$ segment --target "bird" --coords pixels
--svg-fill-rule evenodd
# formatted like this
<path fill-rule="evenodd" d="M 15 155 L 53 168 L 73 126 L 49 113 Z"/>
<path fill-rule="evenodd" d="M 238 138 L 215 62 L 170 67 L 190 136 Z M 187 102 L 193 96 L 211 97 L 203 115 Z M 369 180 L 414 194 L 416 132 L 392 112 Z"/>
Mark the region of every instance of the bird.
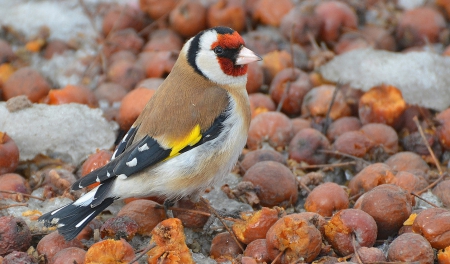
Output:
<path fill-rule="evenodd" d="M 110 160 L 106 165 L 91 172 L 78 180 L 71 186 L 71 190 L 79 190 L 95 183 L 100 184 L 72 203 L 42 215 L 39 219 L 46 226 L 56 226 L 59 233 L 68 241 L 74 239 L 87 224 L 116 200 L 134 197 L 160 196 L 169 201 L 175 201 L 184 197 L 195 199 L 209 186 L 231 171 L 246 144 L 251 117 L 248 95 L 246 89 L 248 64 L 263 59 L 245 46 L 244 40 L 238 32 L 230 28 L 219 26 L 202 31 L 187 41 L 182 48 L 172 70 L 150 99 L 141 113 L 117 146 Z"/>

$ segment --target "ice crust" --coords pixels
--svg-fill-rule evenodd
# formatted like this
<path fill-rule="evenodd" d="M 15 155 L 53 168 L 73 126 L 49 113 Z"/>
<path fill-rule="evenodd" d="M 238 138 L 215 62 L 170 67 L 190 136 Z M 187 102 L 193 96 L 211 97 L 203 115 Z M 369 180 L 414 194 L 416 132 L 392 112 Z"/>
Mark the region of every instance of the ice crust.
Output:
<path fill-rule="evenodd" d="M 450 103 L 450 57 L 443 56 L 430 52 L 419 52 L 399 53 L 370 49 L 358 49 L 343 54 L 336 57 L 328 63 L 319 68 L 319 71 L 325 79 L 335 82 L 346 83 L 353 87 L 366 91 L 375 86 L 382 84 L 394 85 L 401 90 L 405 101 L 410 104 L 414 104 L 440 111 L 449 107 Z"/>
<path fill-rule="evenodd" d="M 35 38 L 43 27 L 48 28 L 49 32 L 49 40 L 59 39 L 73 44 L 77 47 L 76 50 L 68 50 L 61 54 L 57 54 L 48 60 L 43 58 L 39 53 L 30 55 L 30 66 L 38 71 L 50 81 L 55 88 L 63 87 L 69 84 L 78 84 L 82 82 L 88 68 L 90 73 L 98 75 L 100 69 L 99 65 L 91 63 L 97 55 L 101 46 L 98 40 L 99 33 L 101 35 L 102 16 L 99 6 L 103 3 L 119 3 L 123 5 L 127 5 L 133 8 L 138 8 L 138 0 L 83 0 L 84 5 L 92 12 L 93 25 L 88 16 L 84 11 L 78 0 L 42 0 L 38 1 L 20 0 L 0 0 L 0 25 L 10 27 L 15 31 L 23 35 L 27 41 Z M 86 85 L 93 89 L 98 83 L 97 78 L 93 78 L 90 83 Z M 14 46 L 13 44 L 13 49 L 21 48 Z"/>
<path fill-rule="evenodd" d="M 41 154 L 56 158 L 60 158 L 67 162 L 77 165 L 90 154 L 94 153 L 98 149 L 110 149 L 114 143 L 118 126 L 115 122 L 109 122 L 103 117 L 101 109 L 92 109 L 84 105 L 74 103 L 54 106 L 53 105 L 35 104 L 31 107 L 14 112 L 9 112 L 6 107 L 6 103 L 2 102 L 0 105 L 0 131 L 5 132 L 13 139 L 18 146 L 20 154 L 20 161 L 33 159 L 36 155 Z"/>
<path fill-rule="evenodd" d="M 26 202 L 27 206 L 18 206 L 10 207 L 6 209 L 0 211 L 0 216 L 12 216 L 20 218 L 24 220 L 32 232 L 38 233 L 42 231 L 48 229 L 44 227 L 44 223 L 36 220 L 40 215 L 49 212 L 65 205 L 73 201 L 68 198 L 64 197 L 57 197 L 43 201 L 31 198 Z M 14 205 L 18 203 L 16 201 L 8 199 L 0 200 L 0 206 Z M 38 197 L 43 197 L 44 188 L 42 187 L 32 192 L 31 195 Z"/>

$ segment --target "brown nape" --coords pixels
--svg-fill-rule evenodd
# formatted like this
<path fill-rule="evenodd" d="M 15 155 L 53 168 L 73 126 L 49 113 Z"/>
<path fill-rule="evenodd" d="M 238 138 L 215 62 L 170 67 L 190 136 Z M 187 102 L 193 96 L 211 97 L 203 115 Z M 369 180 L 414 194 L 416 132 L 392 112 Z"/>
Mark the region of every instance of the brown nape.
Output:
<path fill-rule="evenodd" d="M 202 76 L 196 73 L 186 60 L 185 56 L 180 56 L 175 65 L 171 73 L 166 80 L 154 95 L 144 110 L 145 114 L 140 114 L 141 119 L 143 115 L 148 120 L 144 123 L 147 127 L 141 127 L 140 131 L 145 131 L 151 136 L 157 138 L 163 135 L 165 139 L 174 140 L 174 141 L 183 139 L 198 123 L 202 131 L 210 126 L 216 117 L 220 115 L 226 108 L 229 102 L 227 92 Z M 151 125 L 158 120 L 164 120 L 168 124 L 178 124 L 177 126 L 173 126 L 169 129 Z M 142 132 L 138 132 L 136 136 L 135 141 L 147 135 Z M 196 118 L 179 118 L 187 115 L 187 113 L 191 113 Z M 159 104 L 156 108 L 155 103 L 158 102 L 166 102 L 171 101 L 171 104 Z M 170 100 L 172 96 L 176 96 L 179 100 Z M 169 85 L 175 83 L 180 85 Z M 214 105 L 209 102 L 216 102 Z M 136 122 L 140 122 L 139 118 Z"/>

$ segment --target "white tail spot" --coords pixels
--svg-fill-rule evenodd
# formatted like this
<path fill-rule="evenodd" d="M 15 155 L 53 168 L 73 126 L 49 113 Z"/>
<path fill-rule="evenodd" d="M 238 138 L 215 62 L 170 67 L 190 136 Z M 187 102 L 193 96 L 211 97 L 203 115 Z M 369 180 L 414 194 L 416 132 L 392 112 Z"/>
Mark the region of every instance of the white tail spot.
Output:
<path fill-rule="evenodd" d="M 80 227 L 83 223 L 87 221 L 89 217 L 91 217 L 95 212 L 96 211 L 93 212 L 86 217 L 75 226 L 76 228 Z"/>
<path fill-rule="evenodd" d="M 136 157 L 134 158 L 130 161 L 126 162 L 126 165 L 129 167 L 133 167 L 137 165 L 137 159 Z"/>

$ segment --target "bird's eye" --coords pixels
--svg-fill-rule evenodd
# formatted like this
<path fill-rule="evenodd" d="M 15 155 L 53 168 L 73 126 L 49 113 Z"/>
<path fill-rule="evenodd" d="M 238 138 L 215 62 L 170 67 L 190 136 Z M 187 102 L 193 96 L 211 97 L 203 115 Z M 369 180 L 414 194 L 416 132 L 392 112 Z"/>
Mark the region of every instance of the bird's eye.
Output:
<path fill-rule="evenodd" d="M 218 46 L 214 48 L 214 52 L 217 54 L 222 54 L 223 52 L 223 48 L 220 46 Z"/>

